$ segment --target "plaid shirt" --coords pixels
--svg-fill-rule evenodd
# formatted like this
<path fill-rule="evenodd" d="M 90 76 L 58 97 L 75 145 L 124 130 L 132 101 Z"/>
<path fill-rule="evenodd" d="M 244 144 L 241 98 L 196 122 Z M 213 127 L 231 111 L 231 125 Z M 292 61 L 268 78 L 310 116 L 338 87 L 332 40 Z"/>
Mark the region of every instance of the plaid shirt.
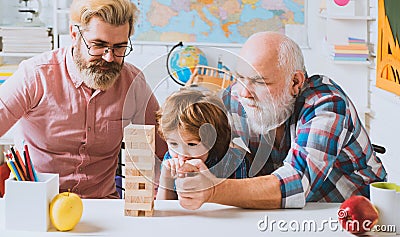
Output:
<path fill-rule="evenodd" d="M 306 202 L 341 202 L 353 195 L 360 195 L 369 196 L 369 186 L 371 182 L 382 181 L 386 180 L 386 172 L 380 160 L 375 154 L 367 134 L 358 116 L 353 104 L 340 87 L 327 77 L 316 75 L 306 80 L 301 93 L 297 98 L 295 104 L 295 110 L 291 117 L 285 122 L 285 135 L 279 146 L 274 146 L 273 134 L 261 135 L 251 135 L 246 124 L 246 115 L 242 106 L 238 101 L 238 97 L 232 93 L 229 87 L 222 96 L 227 109 L 231 112 L 235 136 L 240 136 L 248 146 L 253 157 L 248 177 L 273 174 L 280 180 L 282 197 L 282 208 L 294 208 L 303 207 Z"/>

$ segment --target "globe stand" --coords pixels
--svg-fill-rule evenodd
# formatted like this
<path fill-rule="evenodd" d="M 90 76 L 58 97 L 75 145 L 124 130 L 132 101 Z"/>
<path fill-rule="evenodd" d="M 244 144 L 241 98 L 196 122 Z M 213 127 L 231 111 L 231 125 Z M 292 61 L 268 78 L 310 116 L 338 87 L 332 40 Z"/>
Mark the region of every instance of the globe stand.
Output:
<path fill-rule="evenodd" d="M 183 45 L 182 41 L 173 46 L 169 52 L 168 53 L 166 61 L 166 65 L 167 71 L 171 79 L 176 83 L 181 86 L 183 86 L 186 84 L 182 83 L 171 74 L 169 64 L 169 59 L 171 54 L 178 46 L 183 47 Z"/>

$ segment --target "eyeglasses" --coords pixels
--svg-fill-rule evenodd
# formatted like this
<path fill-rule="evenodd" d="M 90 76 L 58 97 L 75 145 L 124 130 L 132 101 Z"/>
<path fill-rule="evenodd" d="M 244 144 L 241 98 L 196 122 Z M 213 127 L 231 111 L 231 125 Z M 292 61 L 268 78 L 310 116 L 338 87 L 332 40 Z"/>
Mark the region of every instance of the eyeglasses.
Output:
<path fill-rule="evenodd" d="M 129 55 L 133 50 L 132 44 L 130 38 L 129 41 L 130 46 L 126 45 L 107 46 L 102 44 L 94 44 L 91 46 L 89 46 L 84 37 L 80 29 L 79 25 L 75 25 L 77 28 L 82 38 L 84 43 L 88 50 L 88 54 L 92 56 L 101 56 L 106 55 L 110 52 L 112 52 L 115 57 L 125 57 Z"/>

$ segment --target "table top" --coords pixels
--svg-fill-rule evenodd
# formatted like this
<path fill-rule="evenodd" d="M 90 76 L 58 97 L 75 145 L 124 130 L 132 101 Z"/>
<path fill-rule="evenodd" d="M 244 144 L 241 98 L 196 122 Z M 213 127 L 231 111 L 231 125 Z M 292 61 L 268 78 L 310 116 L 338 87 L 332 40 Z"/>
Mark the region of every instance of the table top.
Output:
<path fill-rule="evenodd" d="M 302 209 L 254 210 L 209 203 L 204 204 L 200 209 L 193 211 L 183 209 L 176 200 L 164 201 L 155 200 L 154 217 L 134 217 L 124 216 L 124 200 L 83 199 L 84 211 L 81 220 L 73 230 L 68 232 L 58 232 L 53 227 L 47 232 L 29 232 L 4 230 L 4 199 L 0 199 L 0 236 L 83 236 L 140 236 L 155 236 L 159 237 L 174 236 L 204 236 L 274 236 L 287 235 L 308 236 L 312 235 L 341 236 L 353 236 L 342 230 L 337 220 L 338 203 L 309 203 Z"/>

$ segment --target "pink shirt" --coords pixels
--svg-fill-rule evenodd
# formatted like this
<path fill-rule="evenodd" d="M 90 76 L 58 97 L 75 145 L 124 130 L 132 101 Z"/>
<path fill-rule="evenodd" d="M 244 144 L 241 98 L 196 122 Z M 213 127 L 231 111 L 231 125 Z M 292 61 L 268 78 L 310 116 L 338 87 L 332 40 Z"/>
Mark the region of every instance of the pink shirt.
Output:
<path fill-rule="evenodd" d="M 155 124 L 154 111 L 159 108 L 157 101 L 151 91 L 139 69 L 125 62 L 120 76 L 114 85 L 106 91 L 97 90 L 92 93 L 91 89 L 85 86 L 72 59 L 72 48 L 66 48 L 48 52 L 22 62 L 17 70 L 0 88 L 0 137 L 18 121 L 15 144 L 22 148 L 22 143 L 28 144 L 31 157 L 37 172 L 58 173 L 60 177 L 60 193 L 69 189 L 84 198 L 116 198 L 115 175 L 123 133 L 123 127 L 130 123 L 143 124 Z M 162 155 L 165 150 L 163 144 L 161 149 L 157 154 Z"/>

